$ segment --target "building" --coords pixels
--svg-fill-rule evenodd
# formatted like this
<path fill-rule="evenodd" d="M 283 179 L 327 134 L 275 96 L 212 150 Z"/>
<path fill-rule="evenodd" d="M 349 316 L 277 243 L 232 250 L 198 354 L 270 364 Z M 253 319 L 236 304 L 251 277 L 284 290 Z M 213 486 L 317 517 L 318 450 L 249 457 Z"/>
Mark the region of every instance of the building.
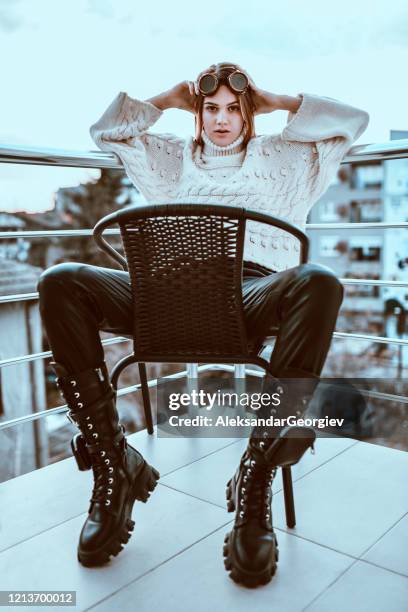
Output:
<path fill-rule="evenodd" d="M 0 420 L 6 420 L 43 410 L 46 405 L 45 383 L 42 359 L 20 363 L 0 368 Z M 0 473 L 0 481 L 19 475 L 46 465 L 48 461 L 48 442 L 45 418 L 36 421 L 5 429 L 0 431 L 0 443 L 2 450 Z M 8 303 L 0 303 L 0 360 L 42 352 L 42 331 L 38 306 L 35 301 L 19 301 Z M 34 292 L 42 269 L 7 259 L 0 258 L 0 296 L 5 295 Z"/>
<path fill-rule="evenodd" d="M 309 223 L 349 223 L 400 222 L 408 221 L 408 159 L 355 163 L 341 168 L 336 182 L 332 184 L 312 210 L 309 217 Z M 311 243 L 311 259 L 328 266 L 340 277 L 378 279 L 408 282 L 408 244 L 406 228 L 388 228 L 364 229 L 348 227 L 347 230 L 329 229 L 313 233 Z M 338 321 L 338 329 L 379 335 L 403 337 L 406 332 L 406 313 L 408 309 L 408 290 L 404 287 L 378 287 L 367 285 L 348 285 Z M 408 138 L 408 132 L 391 132 L 391 139 Z M 400 349 L 400 359 L 405 354 L 404 365 L 408 365 L 408 351 Z"/>

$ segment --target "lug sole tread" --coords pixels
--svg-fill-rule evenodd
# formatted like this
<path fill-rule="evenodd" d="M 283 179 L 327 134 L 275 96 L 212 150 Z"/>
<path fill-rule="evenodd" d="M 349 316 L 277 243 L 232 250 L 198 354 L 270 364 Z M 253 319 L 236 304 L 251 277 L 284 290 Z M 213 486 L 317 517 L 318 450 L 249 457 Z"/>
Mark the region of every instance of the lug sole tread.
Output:
<path fill-rule="evenodd" d="M 269 566 L 259 573 L 250 573 L 243 570 L 235 561 L 231 552 L 229 538 L 231 533 L 227 533 L 224 539 L 223 553 L 224 559 L 224 566 L 230 577 L 234 582 L 238 583 L 250 588 L 255 588 L 258 586 L 266 585 L 271 581 L 277 570 L 277 564 L 279 557 L 279 552 L 277 544 L 277 539 L 275 533 L 275 545 L 273 558 Z"/>

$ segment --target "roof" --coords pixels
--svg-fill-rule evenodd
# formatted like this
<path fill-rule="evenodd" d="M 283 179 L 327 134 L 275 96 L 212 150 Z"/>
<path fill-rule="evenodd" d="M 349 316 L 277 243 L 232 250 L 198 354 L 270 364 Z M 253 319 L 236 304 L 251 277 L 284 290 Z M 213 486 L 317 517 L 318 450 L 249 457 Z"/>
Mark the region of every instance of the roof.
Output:
<path fill-rule="evenodd" d="M 0 257 L 0 294 L 1 296 L 20 293 L 29 293 L 37 291 L 37 284 L 39 276 L 42 272 L 41 268 L 35 267 L 28 264 L 18 262 Z"/>
<path fill-rule="evenodd" d="M 23 220 L 21 220 L 18 216 L 8 213 L 4 212 L 0 212 L 0 227 L 4 232 L 4 228 L 13 228 L 17 230 L 24 228 L 25 224 Z"/>

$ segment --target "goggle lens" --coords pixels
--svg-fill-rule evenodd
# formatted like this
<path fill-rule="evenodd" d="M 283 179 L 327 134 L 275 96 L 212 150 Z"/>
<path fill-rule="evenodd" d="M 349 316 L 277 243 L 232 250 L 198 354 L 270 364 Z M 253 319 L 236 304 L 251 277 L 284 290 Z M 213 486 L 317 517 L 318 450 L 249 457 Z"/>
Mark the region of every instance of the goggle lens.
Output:
<path fill-rule="evenodd" d="M 216 88 L 217 84 L 217 80 L 215 76 L 211 74 L 206 74 L 201 77 L 199 81 L 199 89 L 203 95 L 206 95 L 212 93 Z"/>
<path fill-rule="evenodd" d="M 229 78 L 229 81 L 231 86 L 235 91 L 239 92 L 243 92 L 248 86 L 248 80 L 245 74 L 241 72 L 236 72 L 232 74 L 231 74 Z"/>

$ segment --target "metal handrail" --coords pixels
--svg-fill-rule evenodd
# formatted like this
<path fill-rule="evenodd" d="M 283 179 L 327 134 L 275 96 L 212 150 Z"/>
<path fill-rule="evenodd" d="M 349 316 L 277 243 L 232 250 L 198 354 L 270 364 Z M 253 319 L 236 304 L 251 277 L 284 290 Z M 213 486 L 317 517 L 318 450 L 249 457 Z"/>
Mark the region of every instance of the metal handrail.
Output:
<path fill-rule="evenodd" d="M 32 230 L 10 231 L 0 231 L 0 239 L 31 238 L 70 237 L 93 236 L 93 229 L 78 229 L 76 230 Z M 336 229 L 350 229 L 350 227 L 357 230 L 372 229 L 408 228 L 408 222 L 369 222 L 353 223 L 349 222 L 342 223 L 310 223 L 305 225 L 305 230 Z M 119 229 L 110 228 L 103 231 L 107 235 L 120 235 Z"/>
<path fill-rule="evenodd" d="M 35 421 L 53 415 L 66 413 L 68 409 L 67 403 L 63 405 L 14 418 L 0 423 L 0 431 L 12 427 Z M 398 401 L 402 403 L 408 403 L 408 397 L 387 393 L 359 390 L 364 396 L 393 401 Z M 234 366 L 227 364 L 205 364 L 197 366 L 197 373 L 209 370 L 234 371 Z M 119 397 L 124 396 L 141 389 L 141 383 L 118 389 L 117 396 Z M 188 370 L 183 370 L 174 374 L 166 375 L 166 379 L 176 379 L 188 376 Z M 245 373 L 252 376 L 260 377 L 265 374 L 259 370 L 253 370 L 248 368 Z M 157 387 L 158 383 L 158 379 L 150 379 L 147 383 L 149 387 Z"/>
<path fill-rule="evenodd" d="M 344 332 L 333 332 L 333 337 L 338 338 L 347 338 L 360 339 L 378 343 L 389 344 L 408 345 L 408 339 L 388 338 L 388 337 L 354 333 Z"/>
<path fill-rule="evenodd" d="M 38 292 L 34 292 L 30 293 L 14 294 L 3 295 L 5 296 L 0 296 L 0 304 L 2 303 L 6 303 L 23 302 L 37 300 L 39 296 Z"/>
<path fill-rule="evenodd" d="M 306 224 L 306 228 L 311 230 L 322 229 L 350 229 L 350 228 L 359 230 L 368 229 L 378 229 L 401 228 L 408 228 L 408 222 L 397 222 L 393 223 L 387 222 L 358 222 L 360 223 L 346 222 L 342 223 L 314 223 Z"/>
<path fill-rule="evenodd" d="M 42 230 L 0 231 L 0 239 L 23 238 L 62 237 L 85 236 L 92 236 L 94 229 L 79 229 L 77 230 Z M 316 230 L 321 229 L 349 229 L 351 225 L 355 229 L 376 229 L 399 228 L 408 228 L 408 222 L 391 223 L 387 222 L 377 222 L 363 223 L 316 223 L 306 224 L 306 229 Z M 395 281 L 364 279 L 358 279 L 340 278 L 341 284 L 356 285 L 385 286 L 403 287 L 408 286 L 408 283 L 401 281 Z M 33 300 L 38 299 L 38 293 L 28 293 L 26 294 L 12 294 L 4 296 L 0 296 L 0 303 L 4 303 Z M 110 228 L 105 230 L 105 235 L 120 235 L 119 229 Z"/>
<path fill-rule="evenodd" d="M 360 285 L 364 286 L 408 287 L 408 281 L 375 280 L 371 279 L 338 278 L 343 285 Z M 30 301 L 38 300 L 39 295 L 37 291 L 32 293 L 12 294 L 0 296 L 0 303 L 8 303 Z"/>
<path fill-rule="evenodd" d="M 100 151 L 85 151 L 69 150 L 40 147 L 31 147 L 3 144 L 0 147 L 0 163 L 6 163 L 70 167 L 91 168 L 100 168 L 123 169 L 122 165 L 115 155 Z"/>
<path fill-rule="evenodd" d="M 333 337 L 338 338 L 347 338 L 367 340 L 367 341 L 387 344 L 408 345 L 408 339 L 395 338 L 393 337 L 377 336 L 347 332 L 333 332 Z M 0 360 L 0 369 L 12 365 L 19 364 L 40 359 L 45 359 L 53 356 L 52 355 L 51 351 L 44 351 L 44 352 L 29 354 L 17 357 L 4 359 Z M 118 337 L 103 340 L 102 344 L 106 346 L 125 342 L 131 340 L 130 338 Z"/>
<path fill-rule="evenodd" d="M 53 356 L 51 351 L 43 351 L 43 352 L 28 354 L 16 357 L 4 359 L 0 360 L 0 368 L 12 365 L 34 361 L 40 359 L 45 359 Z M 132 339 L 120 336 L 117 336 L 117 337 L 105 339 L 101 341 L 102 345 L 107 346 L 121 343 L 130 341 Z"/>
<path fill-rule="evenodd" d="M 57 414 L 68 412 L 68 406 L 65 404 L 56 407 L 28 414 L 4 421 L 0 423 L 0 431 L 14 426 L 38 420 L 42 418 Z M 141 383 L 122 388 L 117 391 L 117 396 L 121 397 L 141 389 Z M 221 365 L 202 364 L 198 368 L 199 371 L 222 369 L 225 367 Z M 188 375 L 188 370 L 182 370 L 182 371 L 167 375 L 166 374 L 166 379 L 175 379 L 184 377 Z M 148 387 L 158 387 L 158 379 L 151 379 L 147 381 Z"/>
<path fill-rule="evenodd" d="M 71 237 L 92 236 L 93 232 L 93 229 L 77 229 L 75 230 L 33 230 L 11 231 L 0 231 L 0 239 L 21 238 L 64 237 Z M 111 235 L 120 235 L 119 229 L 110 229 L 105 232 Z"/>
<path fill-rule="evenodd" d="M 81 151 L 36 147 L 27 147 L 15 145 L 1 144 L 0 149 L 0 163 L 6 163 L 74 167 L 124 169 L 118 158 L 113 154 L 100 151 Z M 393 159 L 399 159 L 408 157 L 408 139 L 401 139 L 382 143 L 378 143 L 353 146 L 343 160 L 342 164 L 372 161 L 381 161 Z"/>
<path fill-rule="evenodd" d="M 362 285 L 379 286 L 402 287 L 408 287 L 408 281 L 398 281 L 384 280 L 362 279 L 355 279 L 346 277 L 348 278 L 338 278 L 342 284 L 353 285 Z"/>

